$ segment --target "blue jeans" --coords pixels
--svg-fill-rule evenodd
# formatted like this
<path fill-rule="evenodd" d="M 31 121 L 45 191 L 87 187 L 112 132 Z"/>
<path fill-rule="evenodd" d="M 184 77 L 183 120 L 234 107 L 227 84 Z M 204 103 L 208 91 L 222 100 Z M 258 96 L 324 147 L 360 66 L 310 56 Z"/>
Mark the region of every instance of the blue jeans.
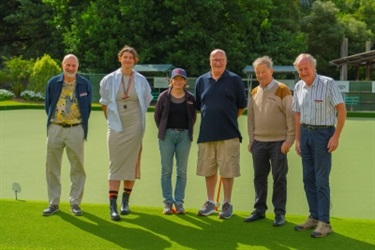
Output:
<path fill-rule="evenodd" d="M 161 174 L 161 180 L 162 194 L 165 202 L 178 203 L 184 203 L 185 192 L 187 181 L 187 171 L 188 161 L 191 144 L 189 136 L 189 131 L 187 130 L 178 131 L 173 129 L 167 129 L 163 140 L 159 140 L 159 147 L 161 158 L 161 163 L 162 167 Z M 174 199 L 172 193 L 172 181 L 173 165 L 174 155 L 176 159 L 176 167 L 177 175 L 175 188 L 174 193 Z"/>
<path fill-rule="evenodd" d="M 335 127 L 325 128 L 321 128 L 313 130 L 310 130 L 302 126 L 301 131 L 300 145 L 303 169 L 303 177 L 304 187 L 308 203 L 311 217 L 329 224 L 330 220 L 330 194 L 329 177 L 331 169 L 332 159 L 332 155 L 328 151 L 327 145 L 335 130 Z"/>

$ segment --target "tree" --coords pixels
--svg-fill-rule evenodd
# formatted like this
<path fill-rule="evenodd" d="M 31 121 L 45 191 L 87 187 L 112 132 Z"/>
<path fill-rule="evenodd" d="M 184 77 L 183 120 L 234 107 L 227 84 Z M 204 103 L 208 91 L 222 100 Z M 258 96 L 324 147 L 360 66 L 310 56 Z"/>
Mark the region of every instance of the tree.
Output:
<path fill-rule="evenodd" d="M 365 40 L 373 40 L 375 31 L 375 1 L 361 0 L 333 0 L 327 1 L 299 0 L 152 0 L 9 0 L 0 2 L 0 54 L 7 57 L 23 55 L 26 59 L 37 58 L 49 53 L 52 58 L 61 58 L 68 53 L 75 53 L 80 61 L 80 70 L 89 73 L 107 73 L 119 67 L 117 52 L 125 45 L 133 46 L 140 54 L 140 63 L 167 63 L 186 68 L 190 76 L 196 76 L 209 69 L 208 57 L 211 50 L 218 48 L 226 50 L 228 61 L 228 68 L 240 75 L 244 66 L 250 64 L 257 56 L 266 55 L 273 57 L 275 64 L 291 64 L 296 55 L 302 52 L 311 52 L 318 60 L 318 70 L 336 77 L 339 71 L 332 71 L 329 61 L 340 57 L 340 47 L 343 36 L 349 37 L 349 54 L 363 51 Z"/>
<path fill-rule="evenodd" d="M 311 13 L 303 18 L 301 22 L 301 29 L 306 35 L 306 40 L 308 48 L 308 52 L 312 54 L 318 61 L 317 68 L 320 73 L 329 75 L 333 77 L 338 77 L 339 73 L 337 70 L 332 75 L 332 69 L 329 63 L 329 61 L 340 57 L 340 47 L 344 33 L 344 28 L 337 18 L 339 11 L 332 2 L 327 2 L 316 1 L 313 4 Z"/>
<path fill-rule="evenodd" d="M 21 55 L 25 58 L 29 59 L 38 57 L 44 53 L 57 54 L 61 48 L 60 37 L 55 35 L 53 31 L 54 27 L 50 26 L 47 21 L 51 19 L 53 13 L 49 7 L 40 0 L 8 0 L 1 4 L 0 10 L 4 10 L 4 14 L 2 14 L 2 22 L 4 22 L 0 29 L 0 45 L 2 48 L 2 54 L 6 56 L 13 55 Z"/>
<path fill-rule="evenodd" d="M 348 55 L 364 52 L 365 48 L 365 43 L 368 41 L 374 41 L 375 37 L 375 1 L 361 0 L 332 0 L 340 10 L 339 18 L 338 19 L 342 24 L 345 30 L 345 35 L 349 41 L 348 51 L 349 49 Z"/>
<path fill-rule="evenodd" d="M 197 0 L 165 1 L 157 0 L 153 1 L 145 0 L 129 0 L 111 1 L 99 0 L 90 3 L 73 18 L 70 27 L 64 34 L 64 43 L 68 51 L 77 54 L 81 62 L 81 67 L 92 72 L 109 72 L 118 67 L 117 54 L 121 47 L 127 44 L 136 48 L 140 54 L 140 63 L 170 63 L 187 69 L 190 75 L 197 75 L 209 69 L 208 58 L 210 51 L 216 48 L 222 48 L 227 52 L 228 60 L 228 67 L 239 74 L 243 68 L 253 57 L 256 46 L 251 45 L 259 41 L 257 26 L 257 17 L 264 14 L 264 9 L 272 4 L 271 0 L 240 0 L 236 1 L 230 0 L 209 0 L 203 1 Z"/>
<path fill-rule="evenodd" d="M 14 93 L 16 97 L 20 97 L 21 92 L 25 90 L 31 73 L 34 62 L 33 60 L 26 60 L 21 56 L 13 57 L 8 59 L 4 57 L 5 61 L 4 64 L 5 66 L 0 75 L 0 87 L 10 89 Z"/>
<path fill-rule="evenodd" d="M 267 55 L 273 58 L 274 63 L 280 65 L 291 65 L 298 54 L 307 50 L 307 48 L 304 35 L 301 33 L 299 23 L 300 18 L 299 11 L 300 6 L 298 2 L 294 0 L 272 0 L 273 4 L 269 8 L 269 12 L 266 17 L 262 20 L 260 27 L 261 41 L 256 51 L 259 56 Z"/>

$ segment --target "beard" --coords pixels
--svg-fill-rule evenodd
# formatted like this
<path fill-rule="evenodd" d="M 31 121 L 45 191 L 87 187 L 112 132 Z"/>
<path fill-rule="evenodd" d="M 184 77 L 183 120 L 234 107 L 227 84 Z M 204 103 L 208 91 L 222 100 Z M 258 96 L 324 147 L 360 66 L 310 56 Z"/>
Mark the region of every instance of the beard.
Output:
<path fill-rule="evenodd" d="M 76 72 L 72 72 L 64 71 L 64 73 L 67 77 L 72 78 L 74 78 L 76 76 Z"/>

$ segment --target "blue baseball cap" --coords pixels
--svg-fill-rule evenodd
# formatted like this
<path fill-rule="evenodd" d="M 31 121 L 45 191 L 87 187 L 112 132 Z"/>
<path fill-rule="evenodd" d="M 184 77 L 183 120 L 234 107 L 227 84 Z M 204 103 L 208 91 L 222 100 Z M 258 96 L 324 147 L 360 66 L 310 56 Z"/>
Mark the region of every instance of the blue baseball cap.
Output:
<path fill-rule="evenodd" d="M 181 68 L 177 68 L 173 70 L 171 74 L 171 78 L 173 78 L 177 76 L 180 76 L 184 78 L 185 79 L 187 79 L 187 75 L 185 70 Z"/>

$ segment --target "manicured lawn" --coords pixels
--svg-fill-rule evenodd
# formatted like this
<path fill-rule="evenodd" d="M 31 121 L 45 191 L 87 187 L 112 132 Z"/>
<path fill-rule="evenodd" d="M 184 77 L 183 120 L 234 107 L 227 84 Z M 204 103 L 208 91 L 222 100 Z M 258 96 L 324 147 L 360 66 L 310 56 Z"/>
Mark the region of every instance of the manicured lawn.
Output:
<path fill-rule="evenodd" d="M 247 151 L 246 116 L 239 117 L 240 128 L 244 138 L 241 148 L 241 177 L 236 179 L 233 194 L 234 216 L 229 220 L 223 221 L 214 216 L 204 218 L 196 216 L 197 211 L 206 199 L 204 179 L 195 175 L 195 168 L 197 157 L 197 145 L 195 140 L 191 148 L 185 204 L 188 214 L 182 217 L 162 215 L 162 200 L 160 184 L 160 159 L 155 126 L 152 112 L 147 113 L 147 126 L 143 144 L 142 173 L 141 180 L 137 181 L 130 200 L 134 213 L 119 223 L 112 222 L 109 218 L 107 177 L 108 159 L 106 144 L 106 123 L 102 111 L 93 111 L 90 120 L 89 135 L 85 150 L 87 180 L 82 207 L 85 213 L 83 217 L 74 217 L 70 214 L 68 206 L 69 186 L 69 165 L 65 156 L 63 160 L 62 183 L 63 187 L 62 200 L 62 212 L 58 215 L 47 218 L 41 216 L 41 212 L 47 205 L 47 198 L 45 174 L 46 115 L 43 109 L 0 110 L 0 249 L 45 249 L 49 248 L 80 249 L 109 249 L 113 248 L 146 249 L 184 248 L 197 249 L 219 248 L 226 249 L 375 249 L 375 229 L 375 118 L 348 118 L 340 142 L 340 148 L 334 153 L 331 180 L 332 207 L 331 212 L 334 234 L 322 239 L 311 239 L 308 232 L 302 233 L 294 232 L 293 225 L 305 220 L 308 210 L 302 184 L 302 172 L 300 159 L 293 150 L 289 155 L 287 218 L 288 224 L 281 228 L 272 228 L 273 208 L 271 201 L 272 179 L 269 179 L 269 190 L 267 219 L 252 224 L 242 223 L 243 218 L 253 210 L 254 193 L 251 155 Z M 11 190 L 14 183 L 21 185 L 21 192 L 17 194 L 19 200 L 15 202 L 15 193 Z M 199 115 L 194 138 L 196 140 L 199 127 Z"/>
<path fill-rule="evenodd" d="M 61 211 L 51 217 L 44 217 L 40 214 L 46 204 L 32 201 L 28 202 L 0 200 L 0 249 L 7 249 L 151 249 L 155 250 L 162 249 L 293 249 L 315 250 L 348 249 L 374 250 L 375 242 L 373 235 L 375 223 L 367 220 L 331 219 L 334 226 L 334 233 L 322 239 L 314 239 L 309 236 L 312 231 L 300 232 L 294 231 L 293 226 L 306 218 L 299 216 L 289 216 L 286 226 L 277 228 L 272 226 L 272 219 L 267 219 L 252 223 L 243 223 L 242 218 L 246 213 L 238 213 L 228 220 L 220 220 L 214 215 L 207 217 L 198 217 L 195 210 L 188 210 L 187 215 L 163 215 L 159 209 L 144 207 L 133 207 L 134 212 L 127 216 L 123 216 L 120 222 L 110 221 L 107 206 L 94 204 L 84 204 L 84 216 L 76 217 L 70 214 L 68 204 L 62 204 Z"/>

